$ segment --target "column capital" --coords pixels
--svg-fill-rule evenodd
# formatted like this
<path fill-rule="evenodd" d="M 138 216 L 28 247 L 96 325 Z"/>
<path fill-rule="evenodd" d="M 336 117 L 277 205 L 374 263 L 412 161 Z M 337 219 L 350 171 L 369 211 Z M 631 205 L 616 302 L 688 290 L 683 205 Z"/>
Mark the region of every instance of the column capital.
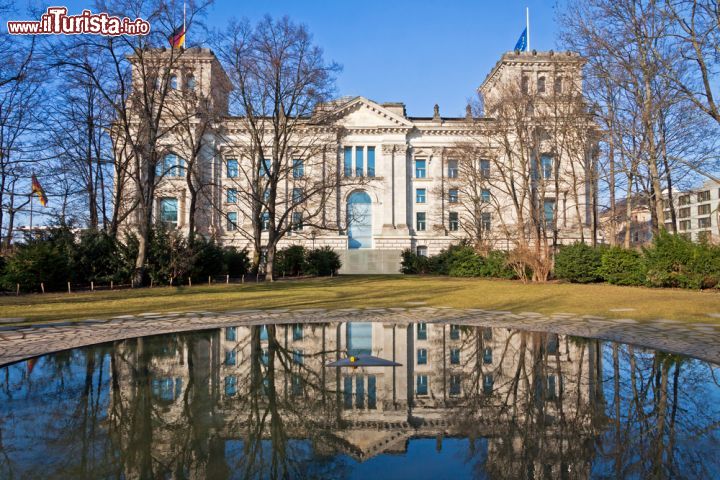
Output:
<path fill-rule="evenodd" d="M 382 150 L 383 154 L 400 153 L 405 153 L 406 149 L 408 148 L 406 144 L 383 144 L 382 146 Z"/>

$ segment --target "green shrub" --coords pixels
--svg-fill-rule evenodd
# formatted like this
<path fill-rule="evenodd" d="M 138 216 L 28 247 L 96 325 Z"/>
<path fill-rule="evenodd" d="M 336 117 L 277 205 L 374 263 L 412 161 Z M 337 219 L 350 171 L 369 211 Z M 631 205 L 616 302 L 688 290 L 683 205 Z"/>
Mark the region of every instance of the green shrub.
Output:
<path fill-rule="evenodd" d="M 223 273 L 224 269 L 224 250 L 213 240 L 206 240 L 201 236 L 195 236 L 194 244 L 189 249 L 188 253 L 191 257 L 191 263 L 189 275 L 194 279 L 202 282 L 207 281 L 208 277 Z"/>
<path fill-rule="evenodd" d="M 418 255 L 410 249 L 404 249 L 401 255 L 401 272 L 405 274 L 427 274 L 430 270 L 430 265 L 428 257 L 420 255 Z"/>
<path fill-rule="evenodd" d="M 79 235 L 79 240 L 75 247 L 73 258 L 73 267 L 74 279 L 82 284 L 91 282 L 99 283 L 119 282 L 128 279 L 128 270 L 125 257 L 122 255 L 120 243 L 111 235 L 103 231 L 93 230 L 86 230 Z"/>
<path fill-rule="evenodd" d="M 645 284 L 646 272 L 645 262 L 639 252 L 619 247 L 612 247 L 604 251 L 602 255 L 600 268 L 598 272 L 605 281 L 611 284 L 637 286 Z"/>
<path fill-rule="evenodd" d="M 654 238 L 651 246 L 643 249 L 644 258 L 647 269 L 647 285 L 655 287 L 674 287 L 699 289 L 717 286 L 720 281 L 720 247 L 714 246 L 707 243 L 695 243 L 679 235 L 669 233 L 663 230 Z"/>
<path fill-rule="evenodd" d="M 457 245 L 452 245 L 440 252 L 440 253 L 429 258 L 429 269 L 431 273 L 443 275 L 449 275 L 450 273 L 451 264 L 457 252 L 462 249 L 466 248 L 466 244 L 462 243 Z"/>
<path fill-rule="evenodd" d="M 154 284 L 167 284 L 178 285 L 184 283 L 193 266 L 193 256 L 185 238 L 178 230 L 171 230 L 161 227 L 151 231 L 146 266 L 146 273 Z"/>
<path fill-rule="evenodd" d="M 306 269 L 305 259 L 306 251 L 304 247 L 300 245 L 293 245 L 277 251 L 274 262 L 274 270 L 277 275 L 282 275 L 295 276 L 302 275 Z"/>
<path fill-rule="evenodd" d="M 483 275 L 483 260 L 470 246 L 462 246 L 461 248 L 453 249 L 450 255 L 448 273 L 450 276 L 461 277 L 478 277 Z"/>
<path fill-rule="evenodd" d="M 74 250 L 74 241 L 72 232 L 67 226 L 49 230 L 40 237 L 26 238 L 25 243 L 16 245 L 14 253 L 7 258 L 5 268 L 0 282 L 5 289 L 14 291 L 18 283 L 23 291 L 38 291 L 42 282 L 47 291 L 67 289 L 67 282 L 75 279 L 72 261 Z"/>
<path fill-rule="evenodd" d="M 575 283 L 590 283 L 602 280 L 599 271 L 601 264 L 602 253 L 600 249 L 592 247 L 583 243 L 575 243 L 575 244 L 561 247 L 555 257 L 555 277 Z"/>
<path fill-rule="evenodd" d="M 321 248 L 309 250 L 307 253 L 305 260 L 307 267 L 307 274 L 319 276 L 325 276 L 334 274 L 341 268 L 341 263 L 339 255 L 329 247 L 326 246 Z"/>
<path fill-rule="evenodd" d="M 235 247 L 227 247 L 223 249 L 223 273 L 230 275 L 232 277 L 237 277 L 245 274 L 249 271 L 250 265 L 250 261 L 247 249 L 239 250 Z"/>
<path fill-rule="evenodd" d="M 513 279 L 517 278 L 517 276 L 513 269 L 508 264 L 508 256 L 507 252 L 499 251 L 491 251 L 487 256 L 483 257 L 483 265 L 481 271 L 481 276 L 486 277 Z"/>

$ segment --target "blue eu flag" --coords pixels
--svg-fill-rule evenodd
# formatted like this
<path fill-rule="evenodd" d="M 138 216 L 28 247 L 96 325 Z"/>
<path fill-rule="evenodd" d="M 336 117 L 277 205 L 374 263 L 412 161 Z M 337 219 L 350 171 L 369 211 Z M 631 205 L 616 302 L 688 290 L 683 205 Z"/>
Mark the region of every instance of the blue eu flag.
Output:
<path fill-rule="evenodd" d="M 517 51 L 525 51 L 527 47 L 527 29 L 528 28 L 524 29 L 515 46 L 514 50 Z"/>

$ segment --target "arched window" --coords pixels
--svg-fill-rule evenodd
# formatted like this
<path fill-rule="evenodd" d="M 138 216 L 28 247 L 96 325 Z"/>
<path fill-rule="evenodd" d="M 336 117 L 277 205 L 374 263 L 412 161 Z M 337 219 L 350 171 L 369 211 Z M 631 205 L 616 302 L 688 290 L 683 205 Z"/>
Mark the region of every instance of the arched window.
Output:
<path fill-rule="evenodd" d="M 562 89 L 563 85 L 562 77 L 556 77 L 554 81 L 554 94 L 558 94 L 562 93 Z"/>
<path fill-rule="evenodd" d="M 521 87 L 522 93 L 526 93 L 525 94 L 529 93 L 529 80 L 527 76 L 523 76 L 521 80 Z"/>
<path fill-rule="evenodd" d="M 348 197 L 347 204 L 347 217 L 349 249 L 366 248 L 372 248 L 372 228 L 371 205 L 371 198 L 365 191 L 358 191 L 353 193 Z"/>
<path fill-rule="evenodd" d="M 177 89 L 177 76 L 175 75 L 171 75 L 169 78 L 169 85 L 171 89 Z"/>
<path fill-rule="evenodd" d="M 546 81 L 544 76 L 539 76 L 537 82 L 537 92 L 540 93 L 545 93 L 546 89 L 546 84 L 545 86 Z"/>
<path fill-rule="evenodd" d="M 193 91 L 195 90 L 196 85 L 196 81 L 195 77 L 191 74 L 187 76 L 186 85 L 188 90 Z"/>

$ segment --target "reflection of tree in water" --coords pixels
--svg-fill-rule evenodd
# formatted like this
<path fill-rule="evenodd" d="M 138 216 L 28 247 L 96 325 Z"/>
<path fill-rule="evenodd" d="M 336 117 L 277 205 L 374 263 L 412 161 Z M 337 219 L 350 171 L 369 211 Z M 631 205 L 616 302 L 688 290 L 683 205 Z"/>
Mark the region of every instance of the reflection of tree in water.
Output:
<path fill-rule="evenodd" d="M 340 326 L 316 324 L 312 347 L 303 351 L 303 362 L 287 342 L 288 326 L 247 327 L 248 334 L 238 338 L 236 348 L 249 353 L 236 369 L 238 395 L 222 395 L 221 330 L 128 340 L 41 359 L 30 376 L 24 364 L 0 370 L 0 404 L 12 405 L 0 411 L 0 477 L 96 478 L 110 476 L 131 478 L 336 477 L 346 476 L 353 465 L 337 452 L 355 452 L 349 433 L 353 428 L 352 412 L 344 409 L 339 370 L 321 367 L 339 356 Z M 446 435 L 470 439 L 464 459 L 478 475 L 505 478 L 580 478 L 590 476 L 660 478 L 689 477 L 712 478 L 718 471 L 716 451 L 720 418 L 718 368 L 698 361 L 617 344 L 546 334 L 467 326 L 452 341 L 447 333 L 428 339 L 434 386 L 426 397 L 412 396 L 413 376 L 408 376 L 410 400 L 377 398 L 386 408 L 366 413 L 357 418 L 399 418 L 407 407 L 407 424 L 387 427 L 401 429 L 406 438 L 437 437 L 439 450 Z M 54 461 L 48 465 L 23 465 L 17 424 L 22 423 L 38 450 Z M 461 349 L 461 362 L 450 362 L 450 346 Z M 458 375 L 463 388 L 454 391 L 449 387 Z"/>

